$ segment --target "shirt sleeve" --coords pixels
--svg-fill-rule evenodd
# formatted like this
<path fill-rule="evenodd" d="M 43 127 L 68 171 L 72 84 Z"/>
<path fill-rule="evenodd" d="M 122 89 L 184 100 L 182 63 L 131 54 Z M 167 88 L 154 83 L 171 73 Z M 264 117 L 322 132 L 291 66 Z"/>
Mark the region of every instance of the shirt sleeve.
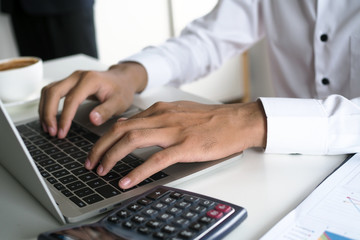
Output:
<path fill-rule="evenodd" d="M 360 97 L 350 100 L 338 95 L 331 95 L 324 100 L 310 99 L 274 98 L 260 98 L 263 105 L 267 119 L 267 144 L 265 152 L 270 153 L 279 153 L 322 154 L 332 155 L 339 154 L 354 153 L 360 151 Z"/>
<path fill-rule="evenodd" d="M 147 71 L 148 77 L 148 84 L 147 88 L 163 85 L 177 86 L 194 80 L 206 75 L 220 67 L 224 61 L 244 51 L 264 36 L 264 31 L 259 18 L 259 5 L 258 1 L 248 0 L 243 1 L 231 0 L 224 1 L 220 0 L 214 9 L 208 14 L 203 17 L 193 21 L 184 29 L 179 37 L 170 39 L 160 46 L 151 46 L 144 49 L 140 52 L 123 60 L 124 61 L 134 61 L 143 65 Z"/>

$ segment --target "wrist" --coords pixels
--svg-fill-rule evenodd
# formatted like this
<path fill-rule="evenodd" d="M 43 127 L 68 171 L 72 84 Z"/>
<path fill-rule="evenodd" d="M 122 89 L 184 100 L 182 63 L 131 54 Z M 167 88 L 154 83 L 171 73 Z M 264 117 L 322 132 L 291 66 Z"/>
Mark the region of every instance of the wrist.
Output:
<path fill-rule="evenodd" d="M 258 111 L 257 130 L 258 128 L 259 143 L 260 147 L 266 148 L 267 140 L 267 121 L 265 111 L 262 102 L 259 100 L 258 100 L 254 103 L 256 103 Z"/>
<path fill-rule="evenodd" d="M 132 86 L 134 93 L 139 93 L 143 91 L 146 87 L 147 83 L 147 79 L 148 79 L 146 70 L 143 65 L 140 64 L 136 62 L 121 62 L 123 63 L 116 64 L 109 67 L 108 71 L 109 71 L 115 74 L 121 78 L 122 78 L 127 80 L 129 85 Z"/>

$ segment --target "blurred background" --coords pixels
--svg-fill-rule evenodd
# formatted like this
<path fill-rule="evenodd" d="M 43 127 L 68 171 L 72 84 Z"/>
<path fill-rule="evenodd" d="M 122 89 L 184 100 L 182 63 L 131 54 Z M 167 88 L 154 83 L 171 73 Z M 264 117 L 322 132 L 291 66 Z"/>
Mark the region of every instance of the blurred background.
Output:
<path fill-rule="evenodd" d="M 149 45 L 156 45 L 160 44 L 170 37 L 178 35 L 183 27 L 190 21 L 207 13 L 216 5 L 217 0 L 103 0 L 95 0 L 94 9 L 94 18 L 98 58 L 103 64 L 111 65 Z M 269 66 L 267 58 L 266 46 L 262 40 L 252 47 L 245 55 L 235 57 L 229 60 L 225 65 L 215 72 L 197 82 L 181 86 L 183 90 L 194 93 L 213 100 L 224 102 L 234 102 L 254 100 L 260 96 L 273 96 L 273 90 L 269 81 Z M 0 59 L 19 56 L 19 51 L 16 44 L 9 14 L 0 13 Z"/>

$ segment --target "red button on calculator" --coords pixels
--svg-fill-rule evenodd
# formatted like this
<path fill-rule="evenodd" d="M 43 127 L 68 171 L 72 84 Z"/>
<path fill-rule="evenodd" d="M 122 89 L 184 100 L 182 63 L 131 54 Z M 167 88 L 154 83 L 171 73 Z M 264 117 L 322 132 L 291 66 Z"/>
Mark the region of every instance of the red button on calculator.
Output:
<path fill-rule="evenodd" d="M 217 205 L 216 205 L 215 209 L 224 213 L 228 213 L 231 209 L 231 207 L 227 205 L 223 204 L 219 204 Z"/>
<path fill-rule="evenodd" d="M 223 212 L 213 209 L 212 209 L 207 212 L 207 216 L 212 218 L 217 219 L 221 218 L 223 216 Z"/>

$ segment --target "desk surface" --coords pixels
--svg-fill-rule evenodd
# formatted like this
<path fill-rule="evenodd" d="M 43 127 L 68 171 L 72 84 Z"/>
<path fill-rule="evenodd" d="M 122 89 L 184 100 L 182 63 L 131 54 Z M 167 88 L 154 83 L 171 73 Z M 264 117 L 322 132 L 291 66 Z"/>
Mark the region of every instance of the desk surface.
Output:
<path fill-rule="evenodd" d="M 184 182 L 172 184 L 172 186 L 222 199 L 245 207 L 248 211 L 248 217 L 241 225 L 228 235 L 225 239 L 258 239 L 264 234 L 284 216 L 295 207 L 330 173 L 344 160 L 346 156 L 314 156 L 263 154 L 262 149 L 251 149 L 245 151 L 242 158 L 218 169 Z M 35 239 L 39 233 L 59 227 L 59 223 L 0 165 L 0 189 L 2 193 L 0 197 L 0 239 Z M 45 63 L 45 76 L 51 79 L 61 79 L 77 69 L 104 69 L 104 66 L 82 55 L 75 56 Z M 36 105 L 22 109 L 21 114 L 35 114 Z M 19 113 L 19 109 L 10 109 L 10 114 L 15 115 Z M 61 68 L 55 67 L 61 64 Z"/>

